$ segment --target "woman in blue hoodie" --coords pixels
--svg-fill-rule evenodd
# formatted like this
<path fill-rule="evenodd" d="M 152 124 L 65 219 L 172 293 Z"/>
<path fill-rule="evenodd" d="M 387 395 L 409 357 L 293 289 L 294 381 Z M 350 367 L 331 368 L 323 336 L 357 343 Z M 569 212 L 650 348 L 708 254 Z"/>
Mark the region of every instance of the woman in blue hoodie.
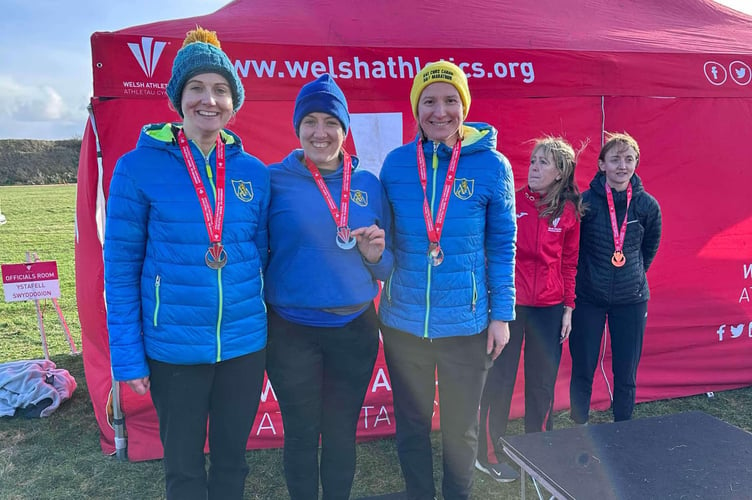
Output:
<path fill-rule="evenodd" d="M 380 176 L 394 214 L 394 270 L 385 287 L 379 311 L 387 365 L 392 386 L 398 451 L 409 499 L 431 499 L 435 497 L 430 436 L 437 374 L 443 451 L 442 495 L 446 500 L 469 499 L 477 450 L 479 402 L 488 369 L 509 340 L 508 322 L 514 319 L 515 194 L 511 167 L 505 157 L 496 151 L 496 130 L 488 124 L 464 122 L 471 104 L 466 75 L 454 64 L 442 61 L 427 65 L 414 79 L 410 99 L 419 130 L 416 140 L 392 151 L 385 160 Z"/>
<path fill-rule="evenodd" d="M 357 168 L 358 161 L 342 148 L 351 123 L 345 96 L 330 75 L 326 74 L 302 87 L 295 103 L 293 125 L 302 147 L 293 151 L 280 163 L 270 166 L 272 193 L 269 224 L 270 250 L 266 294 L 269 311 L 268 373 L 278 400 L 284 424 L 284 472 L 291 500 L 318 500 L 320 476 L 324 500 L 349 499 L 355 470 L 355 441 L 357 425 L 379 347 L 378 326 L 373 301 L 379 290 L 377 280 L 385 280 L 393 264 L 386 236 L 390 232 L 391 215 L 378 179 L 372 173 Z M 320 463 L 318 457 L 319 439 L 322 445 Z"/>
<path fill-rule="evenodd" d="M 265 365 L 266 319 L 261 272 L 268 256 L 267 217 L 269 198 L 269 173 L 260 161 L 244 151 L 238 136 L 223 128 L 245 100 L 243 86 L 214 33 L 200 28 L 190 32 L 177 54 L 166 92 L 183 122 L 144 126 L 135 149 L 118 160 L 109 190 L 104 255 L 105 286 L 111 360 L 114 379 L 126 382 L 140 396 L 150 391 L 159 421 L 168 499 L 242 499 L 248 468 L 244 452 L 258 406 Z M 203 447 L 208 433 L 211 461 L 207 479 Z"/>

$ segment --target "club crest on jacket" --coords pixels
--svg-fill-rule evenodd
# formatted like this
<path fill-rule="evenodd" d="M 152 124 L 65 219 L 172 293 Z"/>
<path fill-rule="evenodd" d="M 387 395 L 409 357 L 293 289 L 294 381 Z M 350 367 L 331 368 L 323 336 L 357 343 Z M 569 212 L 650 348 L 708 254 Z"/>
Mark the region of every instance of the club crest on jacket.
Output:
<path fill-rule="evenodd" d="M 364 191 L 360 190 L 351 190 L 350 199 L 356 204 L 361 207 L 365 207 L 368 206 L 368 193 Z"/>
<path fill-rule="evenodd" d="M 453 191 L 456 197 L 460 199 L 465 200 L 469 199 L 473 195 L 474 189 L 474 179 L 458 178 L 454 180 L 454 189 Z"/>
<path fill-rule="evenodd" d="M 252 184 L 250 181 L 232 180 L 232 184 L 234 192 L 238 199 L 244 202 L 248 202 L 252 201 L 254 196 Z"/>

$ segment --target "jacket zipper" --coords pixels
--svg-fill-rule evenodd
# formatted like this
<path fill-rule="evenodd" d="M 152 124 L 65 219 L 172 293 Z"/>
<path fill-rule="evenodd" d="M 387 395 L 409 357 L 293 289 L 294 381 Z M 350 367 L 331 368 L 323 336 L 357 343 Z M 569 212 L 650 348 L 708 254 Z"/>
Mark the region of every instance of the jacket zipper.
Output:
<path fill-rule="evenodd" d="M 395 271 L 394 266 L 387 281 L 386 290 L 387 300 L 391 305 L 391 289 L 393 277 Z"/>
<path fill-rule="evenodd" d="M 474 314 L 475 313 L 478 296 L 477 285 L 476 281 L 475 272 L 473 271 L 471 272 L 472 282 L 472 293 L 471 310 Z"/>
<path fill-rule="evenodd" d="M 222 271 L 222 267 L 217 270 L 218 296 L 218 309 L 216 327 L 215 333 L 217 349 L 216 354 L 216 362 L 220 362 L 222 358 L 221 356 L 222 352 L 221 339 L 221 327 L 223 312 L 223 294 Z M 209 159 L 209 155 L 204 155 L 205 167 L 210 184 L 212 188 L 212 192 L 214 197 L 214 202 L 216 205 L 216 189 Z"/>
<path fill-rule="evenodd" d="M 261 290 L 260 295 L 264 309 L 265 313 L 267 313 L 268 312 L 264 297 L 264 290 L 265 286 L 263 268 L 261 267 L 259 268 L 259 272 L 261 283 Z"/>
<path fill-rule="evenodd" d="M 160 306 L 160 292 L 161 276 L 157 274 L 155 281 L 155 301 L 156 301 L 153 318 L 153 323 L 154 327 L 158 327 L 158 314 Z"/>
<path fill-rule="evenodd" d="M 430 306 L 431 308 L 430 299 L 431 282 L 432 272 L 432 265 L 429 259 L 427 262 L 427 275 L 426 298 L 426 310 L 424 324 L 424 338 L 429 338 L 429 332 L 428 330 L 429 324 Z M 434 206 L 436 190 L 436 181 L 438 165 L 438 158 L 437 151 L 439 146 L 439 142 L 433 141 L 433 154 L 432 161 L 433 177 L 432 181 L 431 210 L 432 218 L 434 215 Z"/>

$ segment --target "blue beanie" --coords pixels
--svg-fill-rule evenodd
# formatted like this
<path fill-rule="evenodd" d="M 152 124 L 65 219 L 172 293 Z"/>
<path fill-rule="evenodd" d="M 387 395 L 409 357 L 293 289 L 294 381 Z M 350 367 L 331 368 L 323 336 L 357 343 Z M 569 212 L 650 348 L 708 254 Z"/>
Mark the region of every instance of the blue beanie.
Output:
<path fill-rule="evenodd" d="M 198 41 L 188 43 L 181 48 L 174 59 L 171 77 L 166 88 L 166 92 L 174 107 L 182 118 L 184 116 L 181 106 L 182 95 L 185 84 L 190 78 L 203 73 L 215 73 L 224 77 L 230 85 L 233 102 L 233 111 L 237 112 L 244 102 L 244 89 L 239 77 L 227 55 L 218 47 L 210 43 Z"/>
<path fill-rule="evenodd" d="M 296 99 L 293 117 L 293 122 L 296 135 L 299 135 L 299 127 L 304 117 L 311 113 L 318 112 L 330 114 L 338 119 L 343 127 L 345 134 L 349 132 L 350 119 L 347 102 L 344 94 L 330 74 L 325 74 L 315 80 L 304 85 L 301 89 Z"/>

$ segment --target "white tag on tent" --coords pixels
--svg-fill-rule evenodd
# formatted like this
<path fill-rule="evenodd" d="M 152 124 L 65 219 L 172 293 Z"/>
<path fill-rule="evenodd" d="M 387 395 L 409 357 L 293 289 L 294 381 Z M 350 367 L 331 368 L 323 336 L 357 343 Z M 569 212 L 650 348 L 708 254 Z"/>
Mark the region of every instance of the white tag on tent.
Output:
<path fill-rule="evenodd" d="M 352 113 L 350 119 L 350 125 L 357 156 L 360 160 L 359 167 L 372 172 L 378 177 L 384 159 L 389 152 L 403 144 L 403 137 L 402 128 L 403 122 L 402 113 L 392 112 L 394 113 Z"/>

